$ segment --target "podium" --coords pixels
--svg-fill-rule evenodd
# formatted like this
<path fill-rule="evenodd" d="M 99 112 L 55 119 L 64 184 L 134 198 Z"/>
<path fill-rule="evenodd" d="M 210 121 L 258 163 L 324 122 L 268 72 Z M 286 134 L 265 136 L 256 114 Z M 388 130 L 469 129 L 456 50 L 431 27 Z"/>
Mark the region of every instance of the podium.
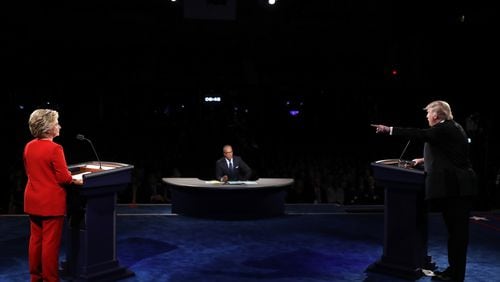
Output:
<path fill-rule="evenodd" d="M 417 279 L 423 275 L 422 269 L 435 269 L 435 265 L 431 262 L 431 258 L 427 253 L 428 226 L 427 211 L 424 200 L 425 192 L 425 174 L 423 170 L 416 169 L 399 160 L 390 159 L 373 162 L 371 165 L 376 183 L 385 188 L 384 211 L 384 230 L 383 253 L 380 259 L 369 266 L 367 270 L 410 279 Z"/>
<path fill-rule="evenodd" d="M 133 165 L 113 162 L 88 162 L 69 166 L 73 178 L 83 178 L 83 185 L 73 185 L 67 189 L 66 260 L 61 263 L 61 277 L 66 280 L 79 281 L 113 281 L 132 276 L 135 274 L 119 264 L 116 255 L 116 215 L 115 208 L 117 192 L 124 190 L 131 181 Z"/>

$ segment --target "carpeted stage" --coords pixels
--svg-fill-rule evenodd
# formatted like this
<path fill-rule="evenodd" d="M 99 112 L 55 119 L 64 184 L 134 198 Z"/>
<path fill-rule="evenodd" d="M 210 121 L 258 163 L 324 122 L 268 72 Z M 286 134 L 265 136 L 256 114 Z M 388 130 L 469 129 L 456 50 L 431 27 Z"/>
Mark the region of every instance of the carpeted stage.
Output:
<path fill-rule="evenodd" d="M 171 214 L 170 205 L 139 205 L 135 207 L 120 204 L 117 209 L 117 254 L 121 265 L 134 272 L 135 276 L 121 280 L 126 282 L 139 281 L 173 281 L 178 282 L 201 281 L 207 282 L 296 281 L 306 282 L 335 281 L 407 281 L 402 279 L 375 273 L 366 273 L 366 268 L 381 257 L 383 240 L 383 213 L 380 207 L 366 207 L 345 209 L 339 205 L 286 205 L 286 216 L 254 220 L 217 220 L 193 218 Z M 471 222 L 467 276 L 465 281 L 500 281 L 500 211 L 485 212 L 474 212 Z M 29 228 L 28 218 L 23 215 L 0 215 L 0 281 L 29 281 L 27 261 L 27 243 Z M 429 217 L 429 253 L 440 268 L 446 266 L 446 234 L 440 215 L 431 213 Z M 430 277 L 424 276 L 417 281 L 431 281 Z M 65 246 L 63 241 L 61 260 L 65 257 Z"/>

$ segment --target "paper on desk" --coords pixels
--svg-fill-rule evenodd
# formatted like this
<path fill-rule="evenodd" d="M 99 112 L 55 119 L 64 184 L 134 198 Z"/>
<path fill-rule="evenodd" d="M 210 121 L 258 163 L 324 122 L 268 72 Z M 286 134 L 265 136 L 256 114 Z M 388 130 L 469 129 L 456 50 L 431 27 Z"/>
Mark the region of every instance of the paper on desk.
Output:
<path fill-rule="evenodd" d="M 72 178 L 75 180 L 82 180 L 83 175 L 85 174 L 92 173 L 90 172 L 84 172 L 80 173 L 72 175 Z"/>
<path fill-rule="evenodd" d="M 107 166 L 91 165 L 87 165 L 84 167 L 92 169 L 96 169 L 109 170 L 114 168 L 115 167 Z"/>

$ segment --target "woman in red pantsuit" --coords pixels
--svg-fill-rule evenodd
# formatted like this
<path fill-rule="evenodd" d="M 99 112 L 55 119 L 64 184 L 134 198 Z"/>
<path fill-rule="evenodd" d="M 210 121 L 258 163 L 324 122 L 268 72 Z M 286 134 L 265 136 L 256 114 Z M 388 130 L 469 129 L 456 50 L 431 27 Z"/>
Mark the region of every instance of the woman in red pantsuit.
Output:
<path fill-rule="evenodd" d="M 58 264 L 60 246 L 66 208 L 66 195 L 65 186 L 73 183 L 81 185 L 81 180 L 77 181 L 73 179 L 66 163 L 64 152 L 62 146 L 53 142 L 53 138 L 59 136 L 60 126 L 58 122 L 58 112 L 50 109 L 37 109 L 29 117 L 29 128 L 31 133 L 35 138 L 26 144 L 23 154 L 24 167 L 28 178 L 24 198 L 24 212 L 30 216 L 29 269 L 31 281 L 59 281 Z"/>

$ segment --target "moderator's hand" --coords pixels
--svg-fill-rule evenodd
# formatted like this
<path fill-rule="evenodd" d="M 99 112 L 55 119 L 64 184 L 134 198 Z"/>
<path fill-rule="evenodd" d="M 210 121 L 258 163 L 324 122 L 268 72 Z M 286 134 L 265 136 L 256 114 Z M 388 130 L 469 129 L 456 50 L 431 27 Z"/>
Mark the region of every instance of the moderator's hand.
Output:
<path fill-rule="evenodd" d="M 228 177 L 229 176 L 225 175 L 219 180 L 222 182 L 227 182 L 228 181 Z"/>
<path fill-rule="evenodd" d="M 390 131 L 390 127 L 384 125 L 378 124 L 371 124 L 371 126 L 376 128 L 376 133 L 389 133 Z"/>

